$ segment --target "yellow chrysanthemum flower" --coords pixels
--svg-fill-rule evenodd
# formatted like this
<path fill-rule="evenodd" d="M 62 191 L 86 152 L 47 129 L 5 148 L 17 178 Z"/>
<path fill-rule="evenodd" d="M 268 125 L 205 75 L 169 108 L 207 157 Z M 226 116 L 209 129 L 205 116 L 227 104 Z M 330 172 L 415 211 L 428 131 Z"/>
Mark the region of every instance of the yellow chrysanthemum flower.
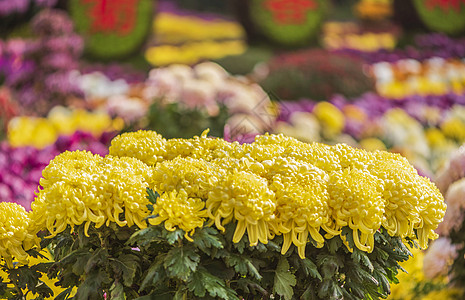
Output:
<path fill-rule="evenodd" d="M 162 136 L 153 131 L 147 131 L 139 130 L 141 131 L 124 133 L 116 137 L 111 141 L 111 145 L 109 149 L 109 154 L 115 156 L 122 157 L 126 156 L 129 157 L 133 157 L 138 159 L 150 166 L 154 165 L 158 162 L 164 160 L 166 141 Z"/>
<path fill-rule="evenodd" d="M 380 140 L 376 138 L 366 138 L 364 139 L 363 139 L 359 142 L 360 146 L 361 147 L 366 150 L 369 151 L 383 150 L 383 151 L 387 150 L 386 145 Z"/>
<path fill-rule="evenodd" d="M 224 231 L 224 225 L 230 222 L 233 218 L 237 220 L 237 224 L 233 239 L 235 243 L 239 242 L 247 229 L 250 245 L 257 245 L 259 241 L 266 244 L 270 235 L 267 221 L 274 219 L 274 211 L 276 207 L 274 193 L 268 188 L 268 184 L 266 180 L 254 174 L 243 171 L 235 172 L 229 174 L 216 186 L 209 192 L 206 206 L 209 217 L 214 220 L 217 228 Z"/>
<path fill-rule="evenodd" d="M 146 194 L 145 189 L 153 184 L 152 169 L 142 162 L 134 158 L 125 157 L 121 158 L 109 156 L 104 158 L 84 151 L 67 152 L 56 157 L 43 171 L 43 177 L 40 182 L 42 188 L 39 192 L 35 201 L 31 204 L 32 210 L 31 217 L 35 231 L 48 229 L 52 236 L 64 231 L 68 225 L 73 226 L 85 223 L 85 234 L 92 222 L 97 228 L 114 221 L 120 226 L 131 226 L 135 224 L 142 229 L 147 225 L 144 220 L 148 215 Z M 124 221 L 119 215 L 124 212 Z"/>
<path fill-rule="evenodd" d="M 282 134 L 274 135 L 264 134 L 266 135 L 257 136 L 255 142 L 250 147 L 249 153 L 254 154 L 250 152 L 256 150 L 254 149 L 268 148 L 268 150 L 261 150 L 261 154 L 266 151 L 267 155 L 267 159 L 271 159 L 274 157 L 289 157 L 304 161 L 313 165 L 327 172 L 341 169 L 339 159 L 332 150 L 332 146 L 314 142 L 315 143 L 307 143 L 301 142 L 291 137 L 286 136 Z"/>
<path fill-rule="evenodd" d="M 187 158 L 177 157 L 175 159 L 158 164 L 153 173 L 154 185 L 155 189 L 159 192 L 169 192 L 182 189 L 186 191 L 190 197 L 198 197 L 206 199 L 210 190 L 219 183 L 219 176 L 224 176 L 225 172 L 220 173 L 213 165 L 201 160 L 195 159 L 188 157 Z"/>
<path fill-rule="evenodd" d="M 52 124 L 41 118 L 33 118 L 25 116 L 12 118 L 8 125 L 8 140 L 11 145 L 15 147 L 27 146 L 29 145 L 39 149 L 41 149 L 55 142 L 58 137 L 58 134 Z"/>
<path fill-rule="evenodd" d="M 348 168 L 365 169 L 367 165 L 373 162 L 374 154 L 363 149 L 357 149 L 352 147 L 345 144 L 337 144 L 329 148 L 337 159 L 341 168 Z"/>
<path fill-rule="evenodd" d="M 447 145 L 447 139 L 442 132 L 442 131 L 436 128 L 429 128 L 425 130 L 425 135 L 427 139 L 429 145 L 433 148 L 438 148 Z"/>
<path fill-rule="evenodd" d="M 25 251 L 31 249 L 37 242 L 37 237 L 34 236 L 29 232 L 28 227 L 30 223 L 29 215 L 23 207 L 15 203 L 5 202 L 0 202 L 0 260 L 4 260 L 9 268 L 13 268 L 13 259 L 16 259 L 19 263 L 26 264 L 28 263 L 28 255 Z"/>
<path fill-rule="evenodd" d="M 324 129 L 326 134 L 330 137 L 332 137 L 340 133 L 344 129 L 345 123 L 345 119 L 344 115 L 337 107 L 332 104 L 328 102 L 319 102 L 314 108 L 313 112 L 322 125 Z"/>
<path fill-rule="evenodd" d="M 174 231 L 176 226 L 185 231 L 185 236 L 189 241 L 193 241 L 190 236 L 194 233 L 196 228 L 201 228 L 206 220 L 207 214 L 205 209 L 205 202 L 198 198 L 191 198 L 183 188 L 178 191 L 174 191 L 163 193 L 157 200 L 153 207 L 154 207 L 153 213 L 156 217 L 148 219 L 151 225 L 158 225 L 164 222 L 165 228 L 170 231 Z"/>
<path fill-rule="evenodd" d="M 16 147 L 25 146 L 32 146 L 41 149 L 54 143 L 60 135 L 69 135 L 79 130 L 89 132 L 96 136 L 100 136 L 103 132 L 110 131 L 118 131 L 122 129 L 124 125 L 123 120 L 119 118 L 113 119 L 107 114 L 102 112 L 88 112 L 82 109 L 72 110 L 58 106 L 51 110 L 47 118 L 42 118 L 23 116 L 14 118 L 9 122 L 8 129 L 8 139 L 11 145 Z"/>
<path fill-rule="evenodd" d="M 322 170 L 310 164 L 293 160 L 280 159 L 272 166 L 275 174 L 270 187 L 276 193 L 277 205 L 275 213 L 276 217 L 274 228 L 276 234 L 283 234 L 284 242 L 282 249 L 282 254 L 286 253 L 292 243 L 298 247 L 298 253 L 301 258 L 305 258 L 305 249 L 309 234 L 316 243 L 317 247 L 322 247 L 324 244 L 324 239 L 319 232 L 321 227 L 325 228 L 326 224 L 329 220 L 328 196 L 327 187 L 328 175 Z"/>
<path fill-rule="evenodd" d="M 451 119 L 444 121 L 440 126 L 440 127 L 442 131 L 445 136 L 450 138 L 455 139 L 461 143 L 465 141 L 465 123 L 461 120 L 457 118 L 451 118 Z"/>
<path fill-rule="evenodd" d="M 329 206 L 332 210 L 332 215 L 335 222 L 333 230 L 339 230 L 343 227 L 348 226 L 353 230 L 353 239 L 356 247 L 363 251 L 372 252 L 374 248 L 374 234 L 381 226 L 384 220 L 385 202 L 382 196 L 383 186 L 383 182 L 364 169 L 347 168 L 342 171 L 330 173 L 330 179 L 328 184 L 329 202 Z"/>
<path fill-rule="evenodd" d="M 370 166 L 369 171 L 379 178 L 384 181 L 385 187 L 383 194 L 383 198 L 387 201 L 386 206 L 386 219 L 383 225 L 391 236 L 409 237 L 413 238 L 417 237 L 422 248 L 426 248 L 428 240 L 438 238 L 434 231 L 442 220 L 446 207 L 444 201 L 438 201 L 438 199 L 443 199 L 442 195 L 435 185 L 430 182 L 427 178 L 419 176 L 413 167 L 408 168 L 403 160 L 386 159 Z M 413 231 L 417 229 L 417 234 Z"/>

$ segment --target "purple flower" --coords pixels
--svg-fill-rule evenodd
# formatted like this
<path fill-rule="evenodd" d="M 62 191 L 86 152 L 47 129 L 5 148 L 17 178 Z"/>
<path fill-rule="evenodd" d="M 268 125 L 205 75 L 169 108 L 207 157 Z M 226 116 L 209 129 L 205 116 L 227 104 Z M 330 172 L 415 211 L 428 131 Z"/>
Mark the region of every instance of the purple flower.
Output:
<path fill-rule="evenodd" d="M 69 34 L 73 32 L 73 24 L 72 22 L 65 12 L 57 10 L 48 9 L 44 9 L 37 15 L 35 17 L 32 22 L 32 28 L 33 32 L 40 36 L 49 36 L 64 35 Z"/>
<path fill-rule="evenodd" d="M 30 0 L 3 0 L 1 1 L 0 2 L 0 16 L 6 16 L 17 13 L 25 13 L 28 9 L 30 4 Z"/>
<path fill-rule="evenodd" d="M 36 4 L 37 5 L 41 7 L 52 7 L 56 5 L 58 1 L 59 0 L 34 0 Z"/>
<path fill-rule="evenodd" d="M 6 84 L 13 87 L 20 85 L 29 81 L 34 74 L 36 70 L 36 64 L 32 61 L 25 61 L 17 60 L 11 61 L 10 59 L 5 66 Z"/>
<path fill-rule="evenodd" d="M 80 56 L 83 50 L 84 43 L 82 37 L 76 34 L 72 34 L 64 36 L 54 36 L 44 39 L 42 46 L 43 50 L 46 51 L 64 53 L 70 53 L 73 57 Z"/>
<path fill-rule="evenodd" d="M 58 70 L 62 71 L 63 70 L 73 70 L 78 68 L 78 63 L 73 57 L 71 54 L 64 52 L 55 52 L 44 56 L 42 62 L 41 61 L 43 69 L 44 68 Z"/>
<path fill-rule="evenodd" d="M 46 90 L 47 90 L 51 93 L 53 92 L 69 95 L 81 92 L 78 87 L 75 83 L 70 81 L 70 72 L 66 71 L 57 71 L 57 72 L 50 74 L 46 76 L 44 82 Z"/>
<path fill-rule="evenodd" d="M 361 58 L 368 63 L 374 63 L 383 61 L 390 62 L 395 62 L 401 59 L 412 58 L 418 60 L 424 60 L 433 57 L 440 57 L 444 58 L 457 57 L 465 57 L 465 38 L 460 38 L 454 39 L 438 32 L 430 34 L 418 35 L 415 39 L 414 45 L 409 46 L 404 49 L 396 49 L 391 51 L 383 49 L 375 52 L 365 52 L 357 50 L 349 49 L 336 50 L 336 52 L 346 53 Z"/>
<path fill-rule="evenodd" d="M 19 90 L 17 92 L 17 97 L 22 106 L 27 106 L 32 105 L 42 99 L 42 96 L 38 95 L 35 90 L 33 86 L 24 86 Z"/>

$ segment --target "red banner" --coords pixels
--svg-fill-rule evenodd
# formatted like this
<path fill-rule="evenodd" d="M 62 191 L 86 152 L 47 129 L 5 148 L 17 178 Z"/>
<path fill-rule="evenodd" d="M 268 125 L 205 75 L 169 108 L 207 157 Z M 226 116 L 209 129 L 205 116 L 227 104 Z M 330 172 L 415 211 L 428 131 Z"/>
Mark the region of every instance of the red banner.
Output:
<path fill-rule="evenodd" d="M 266 0 L 264 3 L 265 8 L 271 11 L 273 15 L 273 18 L 276 23 L 287 25 L 292 24 L 300 24 L 305 23 L 306 19 L 307 12 L 310 10 L 314 10 L 318 8 L 318 3 L 314 0 Z"/>
<path fill-rule="evenodd" d="M 137 15 L 138 0 L 81 0 L 81 3 L 86 6 L 87 15 L 91 20 L 90 33 L 116 33 L 120 35 L 126 35 L 132 32 L 135 26 Z"/>
<path fill-rule="evenodd" d="M 430 10 L 437 8 L 435 7 L 439 7 L 445 12 L 449 12 L 451 9 L 457 12 L 461 11 L 461 4 L 465 4 L 465 0 L 427 0 L 426 3 L 426 7 Z"/>

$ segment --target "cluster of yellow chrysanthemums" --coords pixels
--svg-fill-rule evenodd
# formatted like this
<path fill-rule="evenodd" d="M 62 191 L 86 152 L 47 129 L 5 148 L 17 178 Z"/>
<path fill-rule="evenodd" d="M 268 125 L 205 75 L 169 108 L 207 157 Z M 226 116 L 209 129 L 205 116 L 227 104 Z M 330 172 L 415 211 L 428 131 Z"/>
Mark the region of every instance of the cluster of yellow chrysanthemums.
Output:
<path fill-rule="evenodd" d="M 170 231 L 180 228 L 186 232 L 185 237 L 191 241 L 195 229 L 205 226 L 214 226 L 222 231 L 227 223 L 237 223 L 232 242 L 239 242 L 246 232 L 251 245 L 266 243 L 277 235 L 284 236 L 283 255 L 293 243 L 298 247 L 299 255 L 304 258 L 306 244 L 312 239 L 317 247 L 322 247 L 325 240 L 340 235 L 348 248 L 352 250 L 342 234 L 342 228 L 347 226 L 353 230 L 353 237 L 356 247 L 363 251 L 371 252 L 374 247 L 374 234 L 383 226 L 391 236 L 418 238 L 421 247 L 426 247 L 428 240 L 436 238 L 434 231 L 443 217 L 446 206 L 439 190 L 426 178 L 419 176 L 415 169 L 400 155 L 380 151 L 368 152 L 340 144 L 333 146 L 316 143 L 307 144 L 283 135 L 259 135 L 253 144 L 230 143 L 221 139 L 207 137 L 207 132 L 191 139 L 166 139 L 151 130 L 121 134 L 112 141 L 109 156 L 101 157 L 84 151 L 66 152 L 56 157 L 45 169 L 40 183 L 41 189 L 31 206 L 29 233 L 47 229 L 53 237 L 69 226 L 84 224 L 86 233 L 91 223 L 97 228 L 114 221 L 120 226 L 146 227 L 150 212 L 147 207 L 146 188 L 151 188 L 160 194 L 148 223 L 155 225 L 163 224 Z"/>
<path fill-rule="evenodd" d="M 21 116 L 13 118 L 8 125 L 8 142 L 15 147 L 32 146 L 39 149 L 42 149 L 54 143 L 60 135 L 71 135 L 78 130 L 91 133 L 95 136 L 99 136 L 108 131 L 120 131 L 124 126 L 124 121 L 120 118 L 112 119 L 108 114 L 101 112 L 88 112 L 82 109 L 72 110 L 58 106 L 51 110 L 46 119 L 42 118 L 26 116 Z"/>
<path fill-rule="evenodd" d="M 27 263 L 28 256 L 26 252 L 38 243 L 38 239 L 29 232 L 28 227 L 30 223 L 28 216 L 28 214 L 24 208 L 18 204 L 6 202 L 0 202 L 0 259 L 4 259 L 9 267 L 13 267 L 13 256 L 21 263 Z"/>

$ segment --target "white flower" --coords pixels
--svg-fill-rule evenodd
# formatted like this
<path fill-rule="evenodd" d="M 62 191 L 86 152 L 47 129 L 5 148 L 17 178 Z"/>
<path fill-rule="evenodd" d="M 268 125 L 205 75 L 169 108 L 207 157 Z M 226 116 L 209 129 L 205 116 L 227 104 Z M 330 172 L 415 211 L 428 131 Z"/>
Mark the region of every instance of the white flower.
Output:
<path fill-rule="evenodd" d="M 109 98 L 106 104 L 106 109 L 110 114 L 114 114 L 122 118 L 126 122 L 132 122 L 144 116 L 147 110 L 146 104 L 138 98 L 134 98 L 128 97 L 124 95 L 117 95 Z"/>
<path fill-rule="evenodd" d="M 71 79 L 78 84 L 79 88 L 83 90 L 86 98 L 90 100 L 100 98 L 100 99 L 109 97 L 115 95 L 127 94 L 129 90 L 129 84 L 125 80 L 121 79 L 116 80 L 112 81 L 101 72 L 95 72 L 87 74 L 81 74 L 75 70 L 71 75 Z"/>

